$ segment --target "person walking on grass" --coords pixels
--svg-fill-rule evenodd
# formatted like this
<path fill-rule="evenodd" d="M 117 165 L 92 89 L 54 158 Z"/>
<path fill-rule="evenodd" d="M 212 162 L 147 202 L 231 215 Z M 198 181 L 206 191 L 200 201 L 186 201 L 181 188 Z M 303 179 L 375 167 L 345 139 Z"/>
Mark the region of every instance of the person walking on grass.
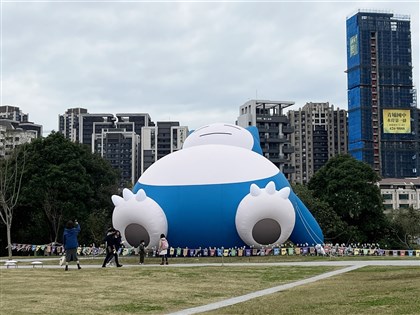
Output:
<path fill-rule="evenodd" d="M 108 262 L 110 262 L 113 257 L 114 259 L 117 267 L 122 267 L 118 260 L 117 246 L 120 246 L 115 243 L 122 241 L 116 235 L 116 230 L 112 228 L 110 228 L 107 233 L 107 235 L 104 240 L 106 244 L 106 252 L 107 254 L 103 262 L 102 267 L 105 268 Z"/>
<path fill-rule="evenodd" d="M 66 224 L 64 231 L 63 238 L 63 244 L 65 251 L 66 258 L 65 265 L 65 271 L 68 271 L 68 263 L 74 260 L 77 264 L 77 269 L 81 269 L 80 263 L 77 254 L 77 249 L 79 245 L 78 242 L 78 235 L 81 229 L 79 224 L 76 219 L 75 221 L 69 220 Z"/>
<path fill-rule="evenodd" d="M 164 265 L 166 263 L 167 266 L 168 264 L 168 259 L 167 257 L 169 245 L 167 239 L 166 240 L 165 234 L 161 234 L 160 238 L 159 243 L 158 251 L 160 256 L 161 256 L 162 260 L 160 265 Z"/>

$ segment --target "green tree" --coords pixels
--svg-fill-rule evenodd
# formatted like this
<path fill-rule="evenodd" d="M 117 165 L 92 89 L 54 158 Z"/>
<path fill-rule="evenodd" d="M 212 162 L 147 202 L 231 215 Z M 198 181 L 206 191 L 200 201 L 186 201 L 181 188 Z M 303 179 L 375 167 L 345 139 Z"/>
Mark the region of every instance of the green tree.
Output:
<path fill-rule="evenodd" d="M 346 242 L 350 240 L 361 242 L 375 242 L 382 241 L 388 232 L 389 222 L 385 216 L 382 197 L 379 188 L 376 184 L 380 179 L 376 172 L 367 164 L 357 160 L 349 155 L 341 155 L 330 159 L 320 170 L 314 174 L 307 187 L 314 192 L 314 196 L 330 205 L 341 220 L 347 224 L 349 233 L 340 238 L 340 242 Z"/>
<path fill-rule="evenodd" d="M 27 242 L 57 242 L 61 241 L 62 228 L 66 220 L 77 218 L 82 225 L 81 241 L 86 242 L 90 240 L 97 234 L 98 226 L 90 226 L 88 219 L 93 212 L 98 216 L 96 223 L 109 222 L 113 208 L 110 195 L 117 193 L 118 174 L 107 161 L 98 155 L 92 154 L 87 146 L 72 142 L 59 133 L 52 132 L 47 138 L 34 140 L 28 147 L 28 157 L 23 179 L 20 207 L 20 216 L 24 219 L 23 225 L 19 228 L 24 229 L 20 235 Z M 102 230 L 107 227 L 103 226 Z"/>
<path fill-rule="evenodd" d="M 324 236 L 326 242 L 335 242 L 343 235 L 347 235 L 348 231 L 348 225 L 343 221 L 341 219 L 329 204 L 325 201 L 319 199 L 314 196 L 312 191 L 308 189 L 307 185 L 295 184 L 291 186 L 296 194 L 308 208 L 311 212 L 319 224 L 323 232 Z"/>
<path fill-rule="evenodd" d="M 401 208 L 397 210 L 392 210 L 389 215 L 392 225 L 392 232 L 400 243 L 407 248 L 412 248 L 414 243 L 416 239 L 420 237 L 420 211 L 411 207 L 405 209 Z"/>

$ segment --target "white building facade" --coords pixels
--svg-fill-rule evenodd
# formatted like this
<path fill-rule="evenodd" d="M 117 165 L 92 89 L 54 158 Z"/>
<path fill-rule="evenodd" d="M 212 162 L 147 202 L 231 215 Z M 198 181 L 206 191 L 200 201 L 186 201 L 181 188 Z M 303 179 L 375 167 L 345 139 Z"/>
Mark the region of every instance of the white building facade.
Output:
<path fill-rule="evenodd" d="M 416 209 L 420 210 L 420 178 L 419 177 L 415 178 L 389 178 L 383 179 L 377 184 L 380 188 L 382 197 L 383 197 L 385 209 L 386 211 L 402 209 L 412 207 Z"/>

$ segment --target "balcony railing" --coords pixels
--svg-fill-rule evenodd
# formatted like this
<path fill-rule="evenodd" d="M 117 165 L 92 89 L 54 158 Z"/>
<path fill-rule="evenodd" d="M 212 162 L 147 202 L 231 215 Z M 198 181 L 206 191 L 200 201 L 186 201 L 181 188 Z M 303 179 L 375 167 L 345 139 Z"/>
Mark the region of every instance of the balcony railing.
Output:
<path fill-rule="evenodd" d="M 279 116 L 261 115 L 257 115 L 256 120 L 258 122 L 271 122 L 282 123 L 286 124 L 289 123 L 289 120 L 287 116 Z"/>
<path fill-rule="evenodd" d="M 293 153 L 295 152 L 295 148 L 292 146 L 283 146 L 282 151 L 284 152 L 282 153 L 289 154 Z"/>

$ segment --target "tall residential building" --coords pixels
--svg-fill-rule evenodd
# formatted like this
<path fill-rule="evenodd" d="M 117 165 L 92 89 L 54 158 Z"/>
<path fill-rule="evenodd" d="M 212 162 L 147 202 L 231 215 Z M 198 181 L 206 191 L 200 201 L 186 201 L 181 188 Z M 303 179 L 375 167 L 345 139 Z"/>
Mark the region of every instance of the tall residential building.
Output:
<path fill-rule="evenodd" d="M 22 112 L 19 107 L 9 105 L 0 106 L 0 158 L 6 157 L 18 146 L 25 143 L 30 142 L 34 139 L 42 137 L 42 126 L 29 121 L 29 115 Z"/>
<path fill-rule="evenodd" d="M 18 146 L 29 142 L 38 137 L 37 131 L 30 131 L 32 130 L 27 131 L 21 128 L 18 122 L 12 120 L 4 119 L 0 119 L 0 159 L 9 156 L 14 149 Z"/>
<path fill-rule="evenodd" d="M 347 154 L 347 112 L 338 108 L 334 110 L 334 106 L 327 103 L 311 103 L 306 104 L 300 110 L 289 110 L 288 115 L 291 124 L 294 129 L 294 134 L 291 135 L 291 144 L 294 148 L 294 152 L 291 156 L 291 161 L 296 171 L 291 174 L 290 182 L 304 184 L 308 182 L 315 172 L 321 168 L 330 158 L 340 154 Z"/>
<path fill-rule="evenodd" d="M 91 146 L 92 152 L 96 151 L 95 150 L 95 146 L 94 139 L 97 134 L 101 134 L 103 129 L 110 129 L 115 128 L 116 119 L 113 114 L 107 113 L 96 113 L 94 114 L 86 113 L 83 114 L 79 115 L 78 136 L 79 142 L 87 145 Z"/>
<path fill-rule="evenodd" d="M 24 114 L 20 109 L 19 107 L 10 105 L 2 105 L 4 106 L 0 106 L 0 119 L 6 119 L 19 122 L 28 122 L 28 114 Z"/>
<path fill-rule="evenodd" d="M 43 129 L 42 125 L 35 124 L 29 121 L 29 115 L 22 112 L 19 107 L 10 105 L 0 106 L 0 158 L 7 157 L 17 146 L 31 141 L 36 138 L 41 138 Z"/>
<path fill-rule="evenodd" d="M 420 169 L 420 108 L 417 108 L 417 128 L 418 134 L 416 147 L 416 151 L 418 154 L 414 156 L 414 157 L 417 162 L 417 167 L 416 165 L 417 173 L 417 177 L 420 177 L 419 175 Z M 415 103 L 416 101 L 416 94 L 415 96 Z"/>
<path fill-rule="evenodd" d="M 249 126 L 256 126 L 259 132 L 261 146 L 264 156 L 277 166 L 289 180 L 294 170 L 290 160 L 290 155 L 294 150 L 290 143 L 288 137 L 293 131 L 288 118 L 283 112 L 284 109 L 294 104 L 294 102 L 286 101 L 251 100 L 239 107 L 240 114 L 237 120 L 237 125 L 245 128 Z"/>
<path fill-rule="evenodd" d="M 0 106 L 0 120 L 4 120 L 18 123 L 18 127 L 15 123 L 13 129 L 20 129 L 31 134 L 29 137 L 31 138 L 38 138 L 42 137 L 43 130 L 43 126 L 29 121 L 29 115 L 22 112 L 19 107 L 10 105 Z"/>
<path fill-rule="evenodd" d="M 69 108 L 63 115 L 59 115 L 59 123 L 58 130 L 68 139 L 74 142 L 81 142 L 79 138 L 79 119 L 80 115 L 88 113 L 87 109 L 83 108 Z"/>
<path fill-rule="evenodd" d="M 93 138 L 93 152 L 97 153 L 110 162 L 110 163 L 114 168 L 119 170 L 121 174 L 121 185 L 125 187 L 136 182 L 140 176 L 139 167 L 139 160 L 140 136 L 134 130 L 128 131 L 124 128 L 103 128 L 100 133 L 94 133 Z"/>
<path fill-rule="evenodd" d="M 120 183 L 121 187 L 127 187 L 129 182 L 134 184 L 145 170 L 157 160 L 165 155 L 181 148 L 184 141 L 188 133 L 188 127 L 179 127 L 179 122 L 158 122 L 156 128 L 148 113 L 120 113 L 115 115 L 107 113 L 107 114 L 88 113 L 87 109 L 79 108 L 73 108 L 67 110 L 65 114 L 59 116 L 59 131 L 65 135 L 65 137 L 89 146 L 93 152 L 97 153 L 110 162 L 112 166 L 120 171 L 121 176 Z M 157 132 L 151 136 L 150 130 Z"/>
<path fill-rule="evenodd" d="M 143 127 L 141 134 L 141 158 L 140 156 L 141 164 L 141 174 L 156 161 L 166 155 L 181 149 L 184 142 L 188 134 L 188 128 L 185 126 L 180 126 L 178 122 L 166 121 L 164 122 L 157 122 L 156 126 Z"/>
<path fill-rule="evenodd" d="M 368 163 L 384 178 L 393 178 L 414 177 L 418 176 L 418 162 L 419 158 L 418 137 L 418 113 L 412 77 L 412 55 L 410 21 L 409 16 L 396 15 L 391 13 L 368 11 L 360 11 L 347 19 L 346 23 L 347 31 L 347 63 L 348 97 L 349 153 L 357 159 Z"/>
<path fill-rule="evenodd" d="M 117 120 L 116 124 L 118 128 L 123 128 L 128 131 L 133 131 L 140 136 L 142 128 L 146 126 L 154 126 L 154 124 L 151 120 L 151 118 L 149 114 L 145 113 L 118 113 L 116 114 Z"/>

